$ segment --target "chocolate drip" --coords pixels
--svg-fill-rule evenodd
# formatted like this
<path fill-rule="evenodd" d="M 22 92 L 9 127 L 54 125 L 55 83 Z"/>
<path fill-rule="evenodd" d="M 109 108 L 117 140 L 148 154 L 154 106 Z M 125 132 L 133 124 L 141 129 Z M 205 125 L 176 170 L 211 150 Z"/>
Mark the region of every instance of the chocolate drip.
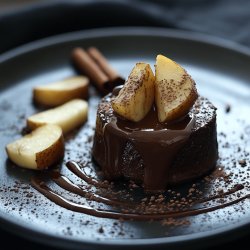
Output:
<path fill-rule="evenodd" d="M 82 171 L 80 167 L 77 163 L 73 161 L 69 161 L 66 165 L 68 169 L 72 172 L 77 176 L 83 180 L 88 183 L 96 186 L 97 187 L 105 187 L 108 186 L 98 181 L 93 178 L 86 175 L 84 171 Z"/>
<path fill-rule="evenodd" d="M 158 122 L 157 114 L 153 108 L 143 120 L 137 123 L 126 121 L 119 118 L 113 117 L 111 121 L 104 126 L 104 148 L 105 160 L 103 169 L 110 175 L 121 175 L 122 155 L 127 143 L 130 143 L 140 155 L 142 159 L 144 167 L 144 179 L 143 181 L 145 190 L 149 190 L 159 191 L 164 190 L 167 184 L 169 169 L 177 153 L 183 146 L 189 137 L 195 122 L 194 116 L 190 117 L 189 115 L 180 121 L 169 124 L 163 124 Z"/>
<path fill-rule="evenodd" d="M 157 212 L 158 213 L 143 212 L 143 210 L 140 212 L 132 207 L 130 203 L 126 201 L 120 201 L 108 199 L 98 195 L 89 192 L 82 189 L 77 185 L 73 183 L 66 177 L 58 173 L 52 172 L 50 176 L 58 185 L 67 190 L 75 194 L 77 194 L 86 198 L 92 200 L 113 206 L 115 210 L 110 210 L 97 209 L 92 207 L 88 205 L 82 204 L 81 205 L 66 199 L 49 188 L 41 178 L 33 177 L 31 181 L 34 188 L 35 188 L 41 193 L 53 202 L 60 206 L 70 210 L 94 216 L 98 217 L 115 219 L 136 220 L 142 221 L 147 220 L 160 220 L 170 218 L 199 215 L 200 214 L 214 211 L 235 204 L 248 198 L 250 198 L 250 194 L 237 194 L 237 199 L 231 199 L 231 197 L 225 202 L 218 205 L 212 205 L 195 209 L 190 208 L 188 209 L 181 209 L 171 210 L 167 209 L 167 204 L 164 203 L 165 209 Z M 215 195 L 211 197 L 205 198 L 196 203 L 202 203 L 210 201 L 214 201 L 217 199 L 225 198 L 229 195 L 232 195 L 244 188 L 244 185 L 239 184 L 234 187 L 230 190 L 221 194 Z M 115 211 L 121 204 L 126 211 L 121 210 Z M 72 162 L 66 165 L 74 166 L 71 169 L 71 170 L 78 165 Z M 134 203 L 134 207 L 138 207 L 138 204 Z M 80 168 L 77 169 L 81 172 Z M 92 184 L 96 182 L 92 182 Z"/>
<path fill-rule="evenodd" d="M 238 184 L 236 185 L 231 189 L 225 192 L 220 193 L 216 195 L 212 196 L 196 201 L 196 203 L 201 203 L 211 201 L 215 199 L 223 198 L 227 196 L 228 195 L 230 195 L 236 193 L 236 192 L 241 190 L 245 188 L 244 187 L 242 184 Z"/>
<path fill-rule="evenodd" d="M 100 196 L 89 191 L 87 191 L 75 184 L 65 176 L 62 175 L 58 173 L 55 176 L 54 172 L 51 176 L 52 180 L 59 186 L 64 189 L 68 191 L 76 194 L 94 201 L 104 203 L 108 205 L 115 205 L 119 206 L 124 205 L 124 203 L 119 201 Z"/>

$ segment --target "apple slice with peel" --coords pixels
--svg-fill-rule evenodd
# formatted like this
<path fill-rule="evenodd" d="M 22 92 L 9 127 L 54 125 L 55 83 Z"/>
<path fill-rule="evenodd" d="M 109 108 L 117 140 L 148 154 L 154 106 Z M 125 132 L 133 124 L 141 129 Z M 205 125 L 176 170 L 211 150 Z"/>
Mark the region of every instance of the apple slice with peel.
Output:
<path fill-rule="evenodd" d="M 153 73 L 149 64 L 143 63 L 137 63 L 131 72 L 128 78 L 123 87 L 120 91 L 118 95 L 112 102 L 112 106 L 115 112 L 122 117 L 128 120 L 136 122 L 142 120 L 147 114 L 151 108 L 154 101 L 154 84 L 155 78 Z"/>
<path fill-rule="evenodd" d="M 63 133 L 66 133 L 78 127 L 84 123 L 87 119 L 88 111 L 88 104 L 86 101 L 79 99 L 74 99 L 58 107 L 32 115 L 27 120 L 27 127 L 32 130 L 36 128 L 45 124 L 55 124 L 61 127 L 63 131 Z"/>
<path fill-rule="evenodd" d="M 191 77 L 181 66 L 172 60 L 162 55 L 158 55 L 156 59 L 155 74 L 155 100 L 158 114 L 158 118 L 160 122 L 166 122 L 180 118 L 186 114 L 187 114 L 191 107 L 192 107 L 198 96 L 194 80 Z"/>
<path fill-rule="evenodd" d="M 64 142 L 62 130 L 58 125 L 45 125 L 38 128 L 30 133 L 19 139 L 11 143 L 6 146 L 6 151 L 10 160 L 16 164 L 21 167 L 38 170 L 46 169 L 51 166 L 59 162 L 63 158 L 64 154 Z"/>
<path fill-rule="evenodd" d="M 73 99 L 79 98 L 80 99 L 87 99 L 88 95 L 89 78 L 82 76 L 73 76 L 75 77 L 70 77 L 65 79 L 61 81 L 51 83 L 46 85 L 36 86 L 33 90 L 33 98 L 36 104 L 48 107 L 53 107 L 61 105 Z"/>

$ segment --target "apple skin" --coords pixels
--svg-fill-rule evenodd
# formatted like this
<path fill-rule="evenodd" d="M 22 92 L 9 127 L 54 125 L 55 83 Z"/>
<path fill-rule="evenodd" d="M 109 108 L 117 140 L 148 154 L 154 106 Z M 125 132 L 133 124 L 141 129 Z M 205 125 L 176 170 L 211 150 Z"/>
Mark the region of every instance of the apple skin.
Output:
<path fill-rule="evenodd" d="M 36 170 L 41 170 L 46 169 L 62 160 L 64 155 L 64 139 L 63 135 L 62 130 L 59 126 L 55 125 L 49 124 L 40 127 L 30 133 L 19 139 L 11 143 L 6 146 L 6 151 L 9 158 L 14 163 L 18 166 L 25 168 Z"/>
<path fill-rule="evenodd" d="M 123 87 L 120 91 L 117 97 L 115 97 L 112 103 L 113 110 L 120 116 L 130 121 L 137 122 L 143 119 L 147 114 L 151 108 L 153 104 L 154 100 L 154 84 L 155 78 L 153 73 L 149 64 L 143 63 L 137 63 L 131 72 L 128 78 Z"/>
<path fill-rule="evenodd" d="M 75 129 L 85 123 L 87 119 L 88 115 L 88 104 L 86 101 L 79 99 L 75 99 L 55 108 L 51 109 L 35 114 L 31 116 L 27 119 L 27 127 L 31 130 L 33 130 L 40 126 L 44 125 L 45 124 L 55 124 L 61 127 L 63 131 L 64 135 L 65 134 Z"/>
<path fill-rule="evenodd" d="M 184 68 L 172 60 L 162 55 L 158 55 L 156 59 L 155 74 L 155 101 L 157 109 L 158 114 L 158 118 L 160 122 L 167 122 L 179 119 L 187 114 L 195 102 L 198 97 L 198 95 L 195 82 L 194 81 Z"/>
<path fill-rule="evenodd" d="M 76 99 L 88 99 L 89 78 L 82 76 L 73 76 L 75 77 L 70 77 L 65 79 L 61 81 L 51 83 L 46 85 L 36 86 L 33 90 L 33 97 L 34 103 L 40 106 L 47 107 L 47 108 L 54 107 L 61 105 L 71 100 Z"/>

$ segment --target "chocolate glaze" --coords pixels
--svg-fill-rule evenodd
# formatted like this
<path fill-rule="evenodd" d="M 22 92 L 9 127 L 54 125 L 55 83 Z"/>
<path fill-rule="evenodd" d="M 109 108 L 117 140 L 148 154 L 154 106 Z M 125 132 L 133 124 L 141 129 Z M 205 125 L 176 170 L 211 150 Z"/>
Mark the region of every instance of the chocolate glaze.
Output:
<path fill-rule="evenodd" d="M 240 184 L 235 186 L 227 191 L 204 199 L 198 200 L 195 203 L 184 209 L 169 209 L 167 202 L 163 204 L 156 214 L 148 211 L 144 212 L 142 207 L 135 202 L 131 207 L 131 203 L 124 200 L 122 201 L 108 199 L 85 190 L 84 190 L 77 185 L 73 183 L 66 177 L 54 172 L 50 172 L 50 177 L 61 187 L 73 193 L 84 197 L 88 200 L 92 200 L 112 206 L 114 210 L 106 210 L 90 206 L 87 202 L 80 204 L 70 201 L 51 189 L 41 177 L 32 177 L 32 186 L 49 199 L 60 206 L 70 210 L 94 216 L 99 217 L 106 218 L 130 220 L 160 220 L 170 218 L 192 216 L 217 210 L 235 204 L 248 198 L 250 198 L 250 195 L 245 193 L 246 192 L 238 193 L 245 187 Z M 87 176 L 75 162 L 71 162 L 67 164 L 69 170 L 73 173 L 81 171 L 83 176 L 88 177 L 81 179 L 92 185 L 97 184 L 96 180 L 91 182 L 91 177 Z M 215 204 L 202 205 L 205 204 L 209 201 L 215 201 L 222 198 L 226 200 L 224 202 L 220 201 Z M 201 206 L 197 208 L 193 208 L 191 207 L 196 204 L 200 204 Z M 127 209 L 125 210 L 120 209 L 116 207 L 122 207 Z"/>
<path fill-rule="evenodd" d="M 52 173 L 51 176 L 52 179 L 57 185 L 66 190 L 86 198 L 91 198 L 91 200 L 104 203 L 108 205 L 125 205 L 121 202 L 116 200 L 112 200 L 108 198 L 100 196 L 89 191 L 83 189 L 79 186 L 75 184 L 69 179 L 65 176 L 58 173 Z M 35 180 L 32 181 L 37 182 L 39 179 Z"/>
<path fill-rule="evenodd" d="M 178 121 L 166 124 L 158 122 L 157 113 L 153 108 L 144 119 L 137 123 L 124 120 L 114 113 L 111 104 L 111 100 L 118 91 L 114 90 L 113 94 L 104 97 L 98 107 L 93 149 L 93 157 L 102 169 L 105 177 L 112 180 L 123 176 L 138 182 L 142 182 L 146 191 L 161 191 L 165 189 L 168 184 L 177 184 L 203 175 L 215 166 L 218 155 L 218 149 L 216 133 L 216 109 L 206 98 L 199 97 L 191 111 L 184 117 Z"/>

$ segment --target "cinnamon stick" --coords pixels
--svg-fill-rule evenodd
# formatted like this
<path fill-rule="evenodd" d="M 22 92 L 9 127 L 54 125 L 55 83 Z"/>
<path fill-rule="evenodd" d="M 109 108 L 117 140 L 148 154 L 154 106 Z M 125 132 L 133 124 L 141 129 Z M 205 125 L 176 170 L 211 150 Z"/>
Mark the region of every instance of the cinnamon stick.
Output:
<path fill-rule="evenodd" d="M 115 81 L 119 76 L 117 72 L 111 67 L 106 59 L 97 48 L 93 47 L 89 47 L 87 51 L 88 53 L 96 63 L 108 77 L 110 81 Z"/>
<path fill-rule="evenodd" d="M 116 71 L 111 67 L 106 59 L 97 48 L 91 47 L 86 51 L 81 48 L 75 48 L 72 53 L 72 59 L 74 63 L 78 69 L 89 77 L 91 81 L 102 94 L 106 94 L 114 89 L 113 88 L 124 83 L 124 79 L 120 77 Z"/>
<path fill-rule="evenodd" d="M 96 87 L 101 91 L 104 91 L 104 87 L 105 83 L 109 81 L 108 77 L 103 72 L 90 56 L 89 56 L 87 52 L 81 48 L 77 48 L 73 50 L 72 57 L 73 61 L 79 69 L 81 71 L 88 76 L 93 83 L 95 83 Z"/>

